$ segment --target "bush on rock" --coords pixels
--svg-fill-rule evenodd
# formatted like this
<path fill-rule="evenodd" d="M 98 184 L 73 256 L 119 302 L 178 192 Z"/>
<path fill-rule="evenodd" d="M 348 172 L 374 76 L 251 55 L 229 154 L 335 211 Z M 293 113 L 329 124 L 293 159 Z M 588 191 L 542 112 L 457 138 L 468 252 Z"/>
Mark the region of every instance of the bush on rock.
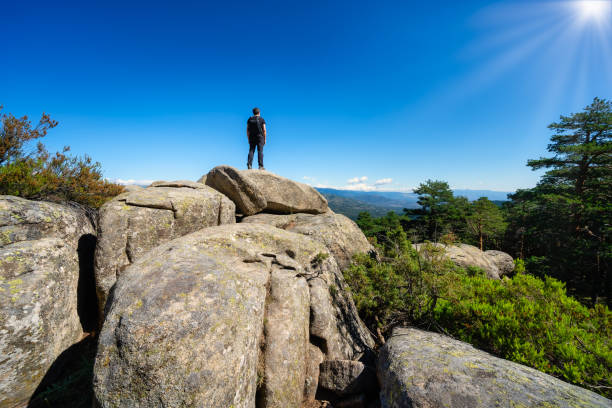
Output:
<path fill-rule="evenodd" d="M 68 147 L 54 155 L 50 154 L 39 141 L 33 153 L 26 152 L 29 143 L 46 135 L 48 130 L 58 125 L 51 117 L 45 113 L 35 127 L 26 116 L 18 118 L 10 114 L 1 113 L 0 105 L 0 194 L 20 196 L 25 198 L 58 201 L 72 201 L 93 207 L 99 207 L 106 201 L 122 192 L 124 187 L 104 180 L 100 164 L 87 156 L 77 157 L 67 155 Z"/>

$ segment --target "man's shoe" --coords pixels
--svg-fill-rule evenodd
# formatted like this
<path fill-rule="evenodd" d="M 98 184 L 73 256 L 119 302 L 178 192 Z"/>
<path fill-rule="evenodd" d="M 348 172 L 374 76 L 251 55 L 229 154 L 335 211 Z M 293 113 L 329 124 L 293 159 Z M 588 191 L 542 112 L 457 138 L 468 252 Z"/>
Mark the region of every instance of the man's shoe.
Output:
<path fill-rule="evenodd" d="M 259 170 L 267 170 L 263 167 L 259 167 Z"/>
<path fill-rule="evenodd" d="M 252 166 L 251 165 L 247 165 L 247 166 L 248 169 L 252 169 Z"/>

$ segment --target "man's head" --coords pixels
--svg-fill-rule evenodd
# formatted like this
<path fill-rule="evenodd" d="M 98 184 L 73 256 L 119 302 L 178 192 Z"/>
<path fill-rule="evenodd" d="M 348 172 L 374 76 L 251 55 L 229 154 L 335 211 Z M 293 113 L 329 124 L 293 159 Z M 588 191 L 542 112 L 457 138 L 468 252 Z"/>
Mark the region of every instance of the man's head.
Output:
<path fill-rule="evenodd" d="M 260 113 L 260 109 L 256 107 L 252 109 L 253 114 L 255 115 L 259 115 Z"/>

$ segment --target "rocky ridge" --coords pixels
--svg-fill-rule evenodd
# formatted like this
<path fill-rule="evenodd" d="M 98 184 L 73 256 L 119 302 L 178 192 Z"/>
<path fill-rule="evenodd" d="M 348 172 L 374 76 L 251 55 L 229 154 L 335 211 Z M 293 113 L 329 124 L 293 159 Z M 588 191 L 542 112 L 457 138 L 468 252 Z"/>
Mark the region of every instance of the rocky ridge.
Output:
<path fill-rule="evenodd" d="M 37 371 L 43 373 L 62 349 L 77 341 L 85 326 L 77 326 L 71 304 L 77 300 L 76 282 L 84 269 L 79 244 L 84 237 L 95 244 L 95 288 L 88 295 L 98 302 L 102 324 L 94 370 L 95 405 L 99 407 L 346 407 L 463 407 L 486 398 L 496 388 L 498 406 L 517 406 L 529 402 L 570 407 L 576 401 L 586 401 L 593 406 L 610 406 L 608 400 L 540 373 L 494 357 L 440 335 L 412 330 L 398 331 L 382 350 L 377 363 L 372 337 L 360 320 L 341 272 L 355 254 L 373 250 L 354 222 L 330 211 L 324 198 L 312 188 L 267 172 L 218 166 L 197 181 L 159 181 L 146 188 L 132 188 L 100 208 L 97 229 L 80 210 L 54 204 L 32 202 L 12 197 L 0 197 L 0 291 L 37 294 L 16 301 L 26 314 L 44 304 L 37 296 L 43 294 L 48 310 L 64 310 L 66 314 L 38 314 L 36 318 L 23 317 L 16 327 L 13 316 L 21 316 L 11 301 L 0 300 L 0 309 L 14 342 L 0 329 L 0 351 L 9 350 L 9 359 L 0 363 L 0 374 L 22 375 L 8 384 L 0 375 L 0 406 L 24 406 L 41 378 L 33 376 L 27 384 L 23 355 L 30 359 L 42 351 L 38 342 L 27 342 L 34 328 L 43 327 L 38 339 L 45 344 L 47 356 Z M 460 256 L 449 257 L 458 264 L 484 267 L 492 279 L 511 272 L 512 259 L 505 253 L 479 253 L 477 248 L 461 248 Z M 28 288 L 18 289 L 14 274 L 37 277 Z M 513 384 L 506 380 L 518 372 L 523 377 L 534 381 L 530 386 Z M 30 248 L 23 261 L 13 262 L 19 244 Z M 481 383 L 490 377 L 497 380 L 489 388 Z M 571 395 L 563 401 L 550 395 Z"/>

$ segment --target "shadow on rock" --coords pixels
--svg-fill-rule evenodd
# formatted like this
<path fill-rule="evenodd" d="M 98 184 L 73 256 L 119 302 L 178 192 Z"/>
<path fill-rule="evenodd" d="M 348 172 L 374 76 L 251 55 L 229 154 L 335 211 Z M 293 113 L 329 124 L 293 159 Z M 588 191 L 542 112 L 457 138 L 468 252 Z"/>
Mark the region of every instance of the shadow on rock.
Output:
<path fill-rule="evenodd" d="M 95 286 L 94 263 L 94 254 L 97 240 L 95 236 L 91 234 L 86 234 L 79 239 L 77 251 L 79 260 L 79 275 L 77 291 L 77 310 L 82 327 L 84 332 L 89 333 L 95 331 L 98 327 L 98 306 Z"/>
<path fill-rule="evenodd" d="M 96 237 L 91 234 L 82 235 L 78 242 L 79 275 L 77 287 L 77 310 L 82 328 L 86 335 L 82 340 L 62 352 L 50 367 L 32 396 L 28 404 L 28 408 L 56 407 L 91 408 L 93 392 L 92 388 L 93 370 L 96 352 L 97 339 L 94 334 L 98 327 L 98 311 L 94 272 L 94 253 L 96 245 Z"/>
<path fill-rule="evenodd" d="M 90 408 L 92 404 L 93 391 L 92 382 L 97 340 L 94 336 L 89 336 L 65 350 L 55 361 L 45 375 L 42 381 L 33 394 L 27 406 L 29 408 L 46 408 L 50 407 L 59 408 Z"/>

